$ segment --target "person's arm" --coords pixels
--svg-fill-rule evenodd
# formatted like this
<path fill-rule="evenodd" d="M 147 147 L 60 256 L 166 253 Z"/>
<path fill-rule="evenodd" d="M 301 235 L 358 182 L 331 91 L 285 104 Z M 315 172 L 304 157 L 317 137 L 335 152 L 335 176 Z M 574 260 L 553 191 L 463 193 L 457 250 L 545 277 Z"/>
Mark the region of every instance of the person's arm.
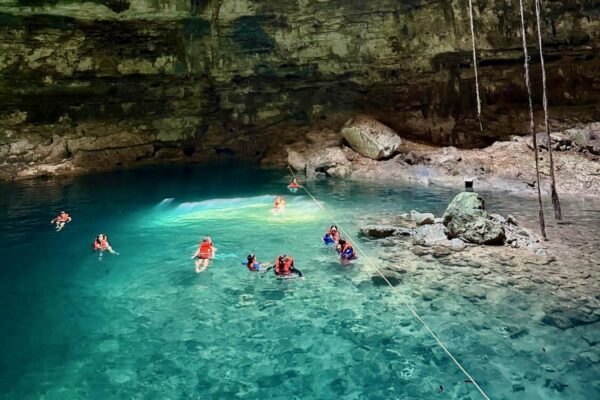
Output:
<path fill-rule="evenodd" d="M 193 254 L 191 258 L 191 259 L 195 259 L 193 258 L 199 257 L 199 249 L 197 249 Z"/>
<path fill-rule="evenodd" d="M 72 217 L 69 216 L 66 222 L 71 222 L 72 218 Z"/>

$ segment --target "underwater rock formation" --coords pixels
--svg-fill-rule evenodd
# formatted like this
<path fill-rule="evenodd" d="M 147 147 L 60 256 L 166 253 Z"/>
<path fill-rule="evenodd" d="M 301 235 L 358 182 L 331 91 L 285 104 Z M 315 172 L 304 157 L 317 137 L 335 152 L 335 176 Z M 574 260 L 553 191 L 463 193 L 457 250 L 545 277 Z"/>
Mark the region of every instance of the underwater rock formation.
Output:
<path fill-rule="evenodd" d="M 5 0 L 0 5 L 0 177 L 7 178 L 111 167 L 148 160 L 203 159 L 218 156 L 261 158 L 284 148 L 313 127 L 338 129 L 349 118 L 361 112 L 371 115 L 406 138 L 434 144 L 474 147 L 526 132 L 527 111 L 518 28 L 518 11 L 515 2 L 480 2 L 475 10 L 484 131 L 480 133 L 475 115 L 474 86 L 467 8 L 463 1 L 380 0 L 366 1 L 344 0 L 263 1 L 253 0 L 103 0 L 70 4 L 46 0 Z M 555 129 L 600 120 L 600 55 L 600 18 L 592 0 L 544 1 L 544 41 L 547 64 L 551 123 Z M 535 103 L 540 104 L 539 60 L 532 59 Z M 84 139 L 85 147 L 64 144 Z M 527 9 L 527 18 L 532 21 L 532 8 Z"/>

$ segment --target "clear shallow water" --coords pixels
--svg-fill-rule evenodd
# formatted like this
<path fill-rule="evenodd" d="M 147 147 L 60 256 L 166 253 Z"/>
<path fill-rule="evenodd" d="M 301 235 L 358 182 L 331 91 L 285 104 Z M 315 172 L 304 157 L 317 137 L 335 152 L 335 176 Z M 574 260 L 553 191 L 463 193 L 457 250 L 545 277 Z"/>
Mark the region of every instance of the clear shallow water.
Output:
<path fill-rule="evenodd" d="M 144 169 L 60 180 L 32 181 L 0 185 L 0 220 L 5 228 L 0 245 L 0 300 L 2 323 L 0 346 L 0 398 L 15 399 L 197 398 L 352 399 L 476 399 L 481 397 L 402 305 L 399 293 L 372 284 L 368 266 L 362 259 L 346 269 L 331 252 L 321 246 L 320 237 L 330 221 L 307 196 L 287 194 L 288 210 L 279 216 L 270 213 L 274 195 L 283 194 L 288 178 L 279 171 L 258 170 L 244 164 Z M 461 288 L 480 285 L 457 274 L 443 281 L 407 279 L 401 290 L 493 399 L 590 399 L 600 397 L 599 366 L 576 355 L 597 350 L 580 338 L 594 325 L 563 331 L 539 323 L 544 293 L 536 290 L 523 291 L 501 285 L 485 287 L 487 299 L 474 303 L 461 296 Z M 440 189 L 326 181 L 310 187 L 346 228 L 354 232 L 362 221 L 413 209 L 441 213 L 455 192 Z M 292 254 L 307 280 L 279 281 L 271 275 L 252 274 L 239 264 L 253 251 L 261 261 L 271 261 L 280 253 Z M 219 254 L 207 271 L 197 276 L 190 258 L 201 236 L 211 235 Z M 534 216 L 535 202 L 490 194 L 488 204 L 495 211 Z M 574 203 L 570 210 L 578 231 L 600 221 L 597 203 Z M 106 231 L 119 256 L 104 255 L 101 259 L 90 251 L 95 234 Z M 48 221 L 63 207 L 75 218 L 63 232 L 55 233 Z M 525 327 L 528 333 L 510 339 L 511 327 Z M 370 242 L 363 245 L 376 256 L 383 250 Z M 574 243 L 592 248 L 587 239 L 573 236 Z M 423 294 L 435 289 L 434 299 Z"/>

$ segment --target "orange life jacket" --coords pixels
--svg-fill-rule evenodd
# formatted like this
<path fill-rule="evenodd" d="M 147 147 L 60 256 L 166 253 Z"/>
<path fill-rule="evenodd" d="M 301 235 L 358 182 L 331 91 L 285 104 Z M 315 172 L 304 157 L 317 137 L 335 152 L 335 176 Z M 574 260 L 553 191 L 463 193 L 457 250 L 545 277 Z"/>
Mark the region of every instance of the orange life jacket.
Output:
<path fill-rule="evenodd" d="M 276 275 L 289 275 L 292 273 L 292 269 L 294 261 L 293 258 L 288 256 L 283 260 L 276 259 L 276 267 L 275 271 Z"/>
<path fill-rule="evenodd" d="M 212 243 L 210 242 L 202 242 L 199 247 L 199 254 L 200 258 L 210 258 L 212 255 Z"/>
<path fill-rule="evenodd" d="M 64 216 L 62 215 L 57 216 L 55 220 L 57 221 L 55 222 L 66 222 L 70 218 L 69 214 L 65 213 Z"/>
<path fill-rule="evenodd" d="M 99 242 L 97 241 L 99 240 L 94 240 L 93 249 L 96 250 L 103 250 L 107 248 L 108 248 L 108 243 L 106 239 L 104 239 Z"/>

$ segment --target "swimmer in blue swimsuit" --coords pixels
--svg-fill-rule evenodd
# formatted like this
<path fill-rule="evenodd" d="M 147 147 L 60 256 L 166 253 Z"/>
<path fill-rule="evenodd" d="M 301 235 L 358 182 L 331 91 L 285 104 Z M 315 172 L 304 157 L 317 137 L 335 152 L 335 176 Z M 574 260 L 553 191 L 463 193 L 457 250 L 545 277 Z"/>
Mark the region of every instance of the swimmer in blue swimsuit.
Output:
<path fill-rule="evenodd" d="M 250 272 L 260 272 L 262 273 L 267 272 L 274 267 L 270 264 L 266 264 L 264 265 L 258 262 L 256 258 L 255 254 L 249 254 L 247 258 L 247 261 L 246 266 Z"/>

